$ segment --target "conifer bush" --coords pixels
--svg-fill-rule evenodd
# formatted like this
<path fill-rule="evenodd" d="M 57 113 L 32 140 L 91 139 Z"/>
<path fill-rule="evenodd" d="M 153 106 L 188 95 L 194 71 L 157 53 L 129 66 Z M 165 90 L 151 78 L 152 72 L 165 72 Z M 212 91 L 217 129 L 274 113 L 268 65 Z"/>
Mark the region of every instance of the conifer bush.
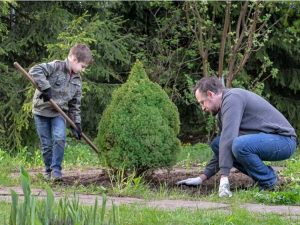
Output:
<path fill-rule="evenodd" d="M 158 84 L 151 82 L 146 73 L 141 62 L 137 61 L 133 67 L 126 83 L 113 92 L 111 102 L 105 110 L 99 123 L 98 135 L 95 141 L 100 148 L 102 157 L 108 166 L 114 169 L 134 170 L 139 173 L 146 171 L 150 169 L 170 167 L 175 164 L 177 155 L 180 149 L 180 142 L 177 137 L 179 130 L 179 114 L 177 108 L 164 91 Z"/>

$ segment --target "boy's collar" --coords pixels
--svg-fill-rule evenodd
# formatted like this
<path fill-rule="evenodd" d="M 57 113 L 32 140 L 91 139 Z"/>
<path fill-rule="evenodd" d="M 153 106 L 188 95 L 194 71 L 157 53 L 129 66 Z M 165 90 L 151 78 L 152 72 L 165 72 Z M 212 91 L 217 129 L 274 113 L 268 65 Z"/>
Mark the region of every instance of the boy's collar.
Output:
<path fill-rule="evenodd" d="M 80 76 L 79 73 L 73 73 L 73 71 L 71 69 L 70 60 L 69 62 L 68 58 L 65 59 L 66 65 L 66 71 L 65 72 L 71 76 Z"/>

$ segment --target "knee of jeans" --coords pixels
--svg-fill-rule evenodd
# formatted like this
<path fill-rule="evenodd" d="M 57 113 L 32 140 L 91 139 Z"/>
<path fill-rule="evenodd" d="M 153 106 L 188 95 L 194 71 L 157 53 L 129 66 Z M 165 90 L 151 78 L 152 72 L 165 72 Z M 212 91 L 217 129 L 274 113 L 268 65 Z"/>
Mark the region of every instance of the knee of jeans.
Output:
<path fill-rule="evenodd" d="M 66 137 L 64 133 L 60 132 L 62 133 L 57 132 L 54 134 L 54 138 L 53 138 L 55 143 L 57 143 L 61 145 L 64 145 L 66 141 Z"/>
<path fill-rule="evenodd" d="M 66 141 L 64 140 L 55 140 L 56 143 L 63 148 L 65 147 L 65 145 Z"/>
<path fill-rule="evenodd" d="M 48 152 L 52 150 L 52 143 L 50 142 L 44 142 L 40 144 L 40 148 L 42 151 L 43 152 Z"/>
<path fill-rule="evenodd" d="M 240 138 L 239 139 L 238 137 L 234 139 L 232 145 L 232 152 L 235 158 L 237 159 L 242 156 L 245 149 L 244 142 L 242 142 Z"/>

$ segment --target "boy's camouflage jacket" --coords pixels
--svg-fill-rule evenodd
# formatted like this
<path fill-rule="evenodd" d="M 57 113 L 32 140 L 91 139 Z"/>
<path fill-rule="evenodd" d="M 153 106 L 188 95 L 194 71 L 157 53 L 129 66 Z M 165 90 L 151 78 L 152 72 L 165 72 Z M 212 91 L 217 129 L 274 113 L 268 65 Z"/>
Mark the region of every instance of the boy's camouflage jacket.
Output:
<path fill-rule="evenodd" d="M 47 63 L 43 63 L 35 66 L 30 69 L 29 73 L 35 81 L 41 91 L 51 87 L 52 94 L 52 98 L 62 110 L 69 114 L 70 118 L 76 123 L 81 123 L 80 108 L 81 104 L 82 88 L 82 82 L 80 74 L 70 74 L 70 65 L 67 59 L 63 61 L 57 60 Z M 39 115 L 47 117 L 54 117 L 60 114 L 53 108 L 49 102 L 45 102 L 39 98 L 41 94 L 40 90 L 36 90 L 33 99 L 33 113 Z"/>

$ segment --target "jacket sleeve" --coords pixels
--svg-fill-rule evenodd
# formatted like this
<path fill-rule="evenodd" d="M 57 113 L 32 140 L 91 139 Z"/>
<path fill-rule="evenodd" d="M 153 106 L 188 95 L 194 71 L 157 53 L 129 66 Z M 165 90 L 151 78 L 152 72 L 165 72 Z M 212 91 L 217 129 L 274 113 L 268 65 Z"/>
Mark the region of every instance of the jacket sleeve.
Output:
<path fill-rule="evenodd" d="M 75 123 L 81 123 L 81 108 L 80 110 L 81 104 L 82 90 L 81 83 L 76 92 L 76 93 L 72 99 L 68 102 L 69 112 L 68 112 L 70 117 L 73 121 Z"/>
<path fill-rule="evenodd" d="M 36 83 L 39 89 L 42 91 L 51 87 L 51 86 L 48 80 L 49 76 L 55 71 L 55 62 L 51 62 L 49 63 L 45 63 L 39 64 L 35 66 L 30 69 L 29 73 L 32 77 Z"/>

